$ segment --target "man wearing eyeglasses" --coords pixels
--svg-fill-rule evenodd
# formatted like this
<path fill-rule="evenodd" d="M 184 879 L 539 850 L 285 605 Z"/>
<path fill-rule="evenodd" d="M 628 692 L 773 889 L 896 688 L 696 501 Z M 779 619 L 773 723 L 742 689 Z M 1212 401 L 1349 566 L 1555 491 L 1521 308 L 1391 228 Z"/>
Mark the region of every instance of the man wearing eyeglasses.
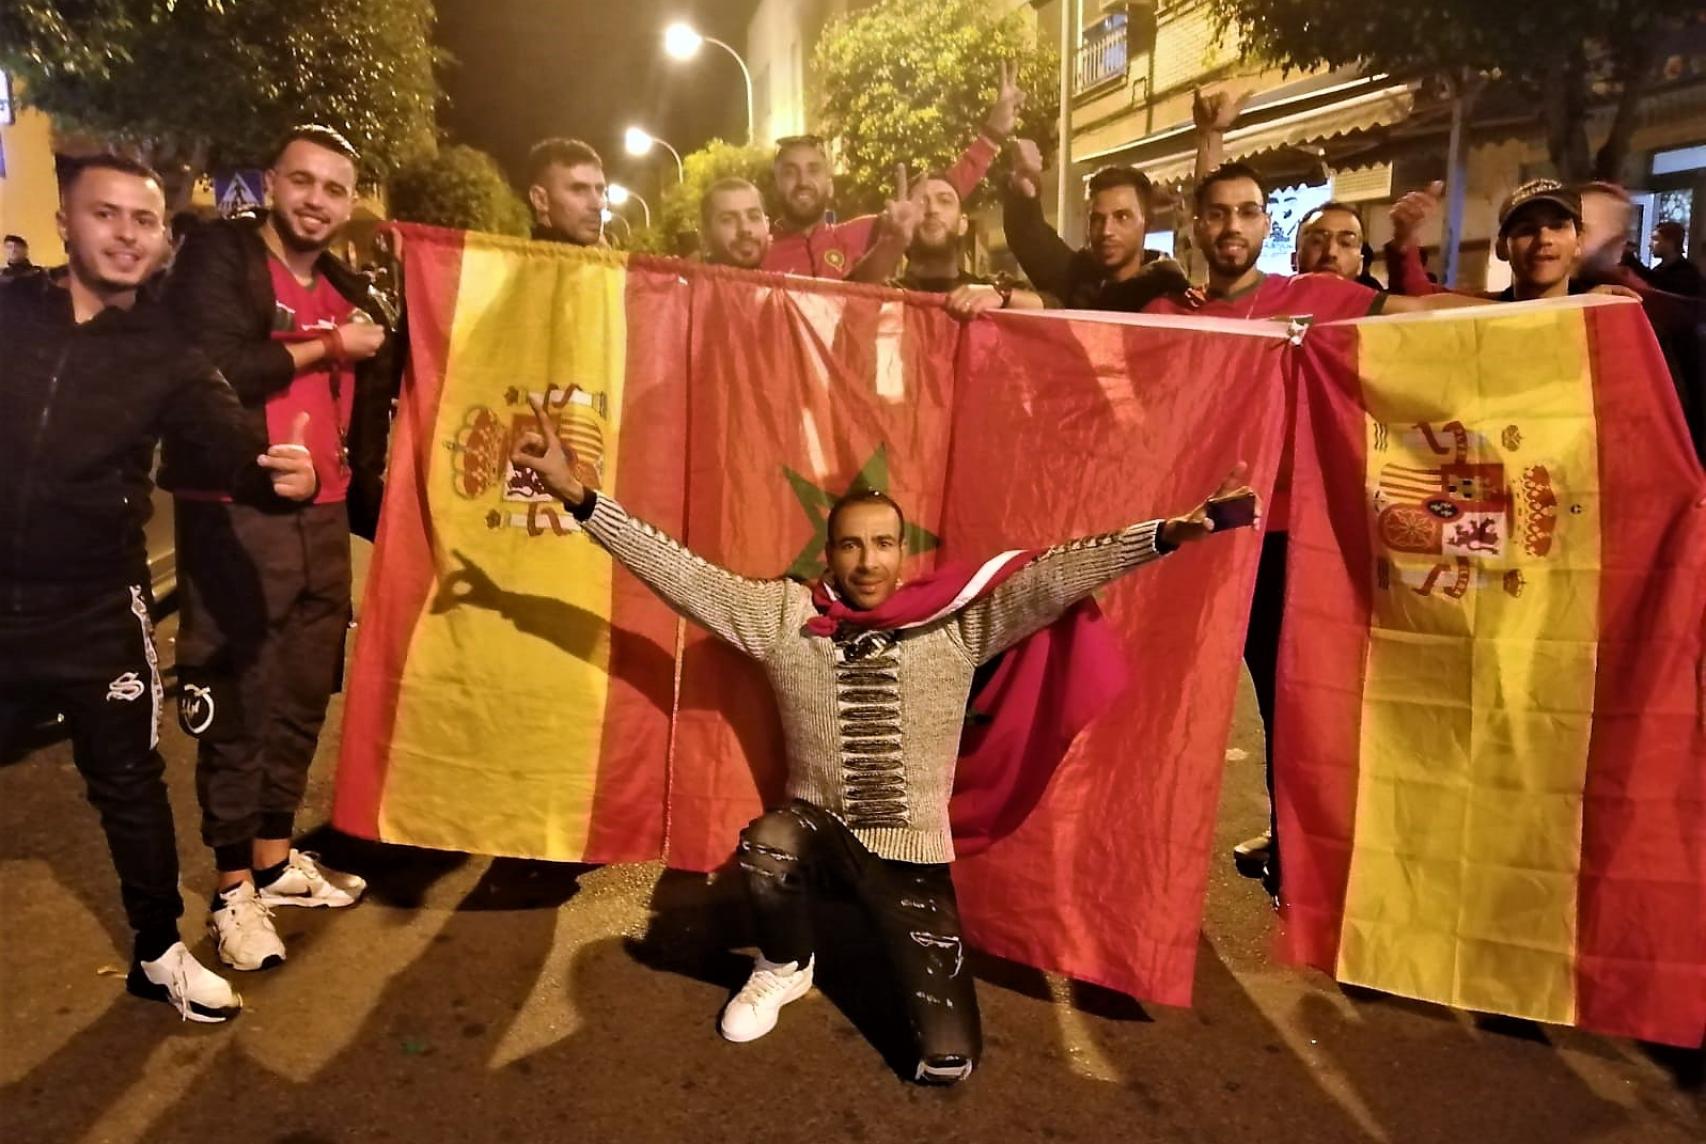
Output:
<path fill-rule="evenodd" d="M 821 278 L 882 283 L 892 278 L 913 236 L 907 224 L 916 225 L 916 213 L 904 210 L 908 198 L 904 185 L 897 188 L 897 200 L 883 216 L 867 215 L 841 222 L 829 221 L 834 194 L 832 169 L 823 140 L 811 134 L 779 139 L 773 169 L 778 201 L 778 214 L 772 245 L 761 266 L 764 270 Z M 985 175 L 1007 137 L 1013 132 L 1024 99 L 1009 64 L 1003 64 L 997 94 L 979 135 L 947 173 L 947 179 L 962 198 L 969 196 Z"/>

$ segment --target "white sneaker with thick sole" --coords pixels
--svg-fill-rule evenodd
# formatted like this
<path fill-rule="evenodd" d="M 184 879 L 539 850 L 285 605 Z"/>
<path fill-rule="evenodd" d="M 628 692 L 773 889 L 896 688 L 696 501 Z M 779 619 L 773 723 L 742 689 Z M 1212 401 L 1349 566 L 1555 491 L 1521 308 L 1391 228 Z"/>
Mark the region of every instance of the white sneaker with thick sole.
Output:
<path fill-rule="evenodd" d="M 809 959 L 803 968 L 798 968 L 795 962 L 772 963 L 759 956 L 747 982 L 725 1008 L 718 1023 L 721 1035 L 730 1042 L 743 1043 L 761 1038 L 775 1028 L 781 1007 L 809 993 L 812 986 L 815 957 Z"/>
<path fill-rule="evenodd" d="M 219 1023 L 236 1016 L 242 1008 L 242 998 L 225 980 L 202 966 L 190 953 L 182 942 L 175 943 L 157 960 L 135 962 L 126 979 L 127 990 L 138 997 L 169 1003 L 178 1010 L 183 1020 L 205 1023 Z"/>
<path fill-rule="evenodd" d="M 217 895 L 221 906 L 208 912 L 208 931 L 215 941 L 220 960 L 230 967 L 242 971 L 263 970 L 282 964 L 287 957 L 285 948 L 272 923 L 270 908 L 260 900 L 252 882 L 246 881 Z"/>
<path fill-rule="evenodd" d="M 355 875 L 334 870 L 320 863 L 316 854 L 290 849 L 285 869 L 276 880 L 258 890 L 259 901 L 269 907 L 288 906 L 318 908 L 342 908 L 354 905 L 367 887 L 365 880 Z"/>

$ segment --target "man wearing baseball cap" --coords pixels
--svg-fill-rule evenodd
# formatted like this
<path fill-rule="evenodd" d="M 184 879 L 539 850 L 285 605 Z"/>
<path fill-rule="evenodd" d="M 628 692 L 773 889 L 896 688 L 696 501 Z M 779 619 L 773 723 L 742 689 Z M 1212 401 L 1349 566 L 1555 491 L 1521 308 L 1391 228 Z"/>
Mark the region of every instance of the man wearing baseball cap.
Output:
<path fill-rule="evenodd" d="M 1518 186 L 1501 204 L 1495 253 L 1511 266 L 1513 283 L 1495 297 L 1502 301 L 1563 297 L 1571 293 L 1571 274 L 1580 252 L 1582 209 L 1580 195 L 1553 179 L 1536 179 Z"/>

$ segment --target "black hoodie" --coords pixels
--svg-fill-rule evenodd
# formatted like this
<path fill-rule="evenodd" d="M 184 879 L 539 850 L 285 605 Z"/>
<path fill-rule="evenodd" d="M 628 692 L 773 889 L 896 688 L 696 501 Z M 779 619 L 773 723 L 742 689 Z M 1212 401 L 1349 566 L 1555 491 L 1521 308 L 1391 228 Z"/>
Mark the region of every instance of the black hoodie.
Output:
<path fill-rule="evenodd" d="M 108 308 L 86 322 L 76 323 L 69 291 L 43 274 L 9 281 L 0 288 L 0 612 L 15 614 L 75 607 L 117 586 L 147 582 L 147 561 L 143 527 L 151 511 L 151 477 L 157 440 L 180 441 L 213 481 L 246 502 L 282 506 L 256 457 L 267 447 L 246 418 L 233 391 L 205 357 L 189 348 L 156 301 L 142 296 L 132 309 Z"/>

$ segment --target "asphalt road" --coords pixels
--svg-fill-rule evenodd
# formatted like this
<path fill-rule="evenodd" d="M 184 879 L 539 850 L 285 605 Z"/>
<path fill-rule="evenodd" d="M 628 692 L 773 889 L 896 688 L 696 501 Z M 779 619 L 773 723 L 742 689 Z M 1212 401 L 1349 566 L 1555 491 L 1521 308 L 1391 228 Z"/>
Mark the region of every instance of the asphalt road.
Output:
<path fill-rule="evenodd" d="M 977 961 L 988 1056 L 970 1082 L 948 1091 L 906 1085 L 887 1061 L 900 1041 L 871 950 L 844 915 L 825 919 L 848 938 L 821 967 L 822 991 L 790 1007 L 773 1035 L 747 1046 L 724 1045 L 714 1033 L 715 1012 L 746 971 L 744 919 L 734 887 L 649 866 L 591 869 L 362 845 L 317 830 L 311 843 L 372 881 L 369 899 L 349 912 L 280 911 L 291 960 L 277 972 L 240 976 L 248 1011 L 228 1026 L 182 1025 L 168 1008 L 129 998 L 121 982 L 128 941 L 107 856 L 64 742 L 48 742 L 0 770 L 0 1139 L 9 1144 L 88 1141 L 451 1141 L 932 1141 L 1426 1141 L 1699 1141 L 1706 1138 L 1701 1056 L 1512 1021 L 1491 1022 L 1397 998 L 1349 997 L 1326 978 L 1278 967 L 1267 955 L 1272 917 L 1260 895 L 1221 856 L 1264 817 L 1259 734 L 1246 693 L 1229 752 L 1193 1009 L 1149 1007 L 1002 963 Z M 162 731 L 185 868 L 186 932 L 199 937 L 212 876 L 196 840 L 191 745 L 170 721 Z M 336 733 L 322 743 L 303 824 L 325 820 Z M 174 622 L 160 632 L 168 656 Z M 204 937 L 193 948 L 213 965 Z"/>

